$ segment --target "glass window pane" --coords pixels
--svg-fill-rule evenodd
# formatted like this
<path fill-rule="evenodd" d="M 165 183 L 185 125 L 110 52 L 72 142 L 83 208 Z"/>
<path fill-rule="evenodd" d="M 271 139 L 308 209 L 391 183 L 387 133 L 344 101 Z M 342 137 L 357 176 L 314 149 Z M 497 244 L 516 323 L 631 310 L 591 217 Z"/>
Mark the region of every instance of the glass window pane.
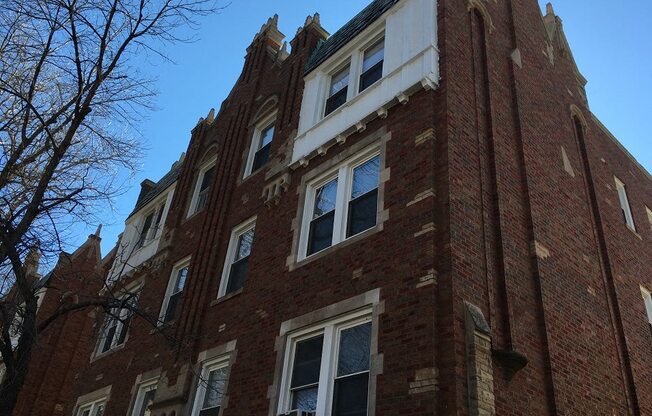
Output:
<path fill-rule="evenodd" d="M 310 225 L 308 245 L 307 255 L 311 255 L 331 246 L 332 242 L 334 223 L 334 211 L 331 212 L 312 221 Z"/>
<path fill-rule="evenodd" d="M 333 402 L 333 416 L 367 416 L 368 385 L 369 373 L 364 373 L 359 375 L 335 380 Z"/>
<path fill-rule="evenodd" d="M 339 355 L 338 359 L 337 376 L 340 377 L 369 370 L 370 360 L 371 328 L 371 322 L 358 326 L 342 330 L 340 334 Z"/>
<path fill-rule="evenodd" d="M 206 389 L 203 402 L 202 409 L 205 409 L 220 406 L 225 392 L 226 378 L 226 367 L 211 370 L 208 375 L 207 380 L 203 380 Z"/>
<path fill-rule="evenodd" d="M 139 411 L 138 416 L 150 416 L 150 412 L 149 408 L 153 403 L 155 397 L 156 391 L 156 389 L 152 389 L 147 391 L 146 391 L 143 396 L 143 401 L 142 399 L 141 407 Z"/>
<path fill-rule="evenodd" d="M 378 187 L 379 181 L 379 169 L 380 157 L 378 155 L 372 159 L 353 169 L 353 173 L 351 199 L 354 199 Z"/>
<path fill-rule="evenodd" d="M 239 236 L 238 241 L 237 250 L 235 260 L 239 260 L 250 255 L 254 237 L 255 229 L 252 228 Z"/>
<path fill-rule="evenodd" d="M 89 416 L 90 414 L 91 409 L 84 409 L 86 410 L 81 410 L 83 411 L 79 413 L 83 416 Z"/>
<path fill-rule="evenodd" d="M 212 408 L 202 410 L 199 412 L 199 416 L 219 416 L 220 406 Z"/>
<path fill-rule="evenodd" d="M 365 51 L 362 72 L 365 72 L 377 64 L 384 60 L 384 39 L 372 47 Z"/>
<path fill-rule="evenodd" d="M 94 413 L 95 416 L 102 416 L 104 415 L 105 405 L 103 404 L 98 404 Z"/>
<path fill-rule="evenodd" d="M 360 233 L 375 226 L 377 222 L 377 215 L 378 193 L 376 189 L 350 202 L 349 207 L 347 229 L 347 238 Z"/>
<path fill-rule="evenodd" d="M 291 387 L 299 387 L 308 385 L 318 383 L 319 379 L 323 342 L 323 335 L 303 341 L 296 344 L 296 349 L 295 353 Z"/>
<path fill-rule="evenodd" d="M 261 132 L 260 142 L 259 147 L 259 149 L 265 146 L 271 142 L 273 138 L 275 126 L 274 125 L 270 125 Z"/>
<path fill-rule="evenodd" d="M 292 392 L 292 404 L 291 406 L 292 410 L 299 410 L 311 412 L 315 412 L 317 404 L 318 388 L 317 386 L 309 388 L 298 390 Z"/>
<path fill-rule="evenodd" d="M 185 286 L 185 284 L 188 272 L 188 267 L 183 267 L 177 271 L 177 277 L 173 291 L 172 294 L 182 291 Z"/>
<path fill-rule="evenodd" d="M 265 165 L 269 159 L 270 154 L 271 144 L 267 144 L 264 146 L 255 153 L 252 168 L 252 172 L 257 171 Z"/>
<path fill-rule="evenodd" d="M 229 294 L 243 288 L 246 277 L 246 273 L 248 268 L 248 256 L 232 264 L 225 294 Z"/>
<path fill-rule="evenodd" d="M 343 89 L 348 86 L 349 80 L 349 75 L 350 69 L 348 65 L 347 67 L 332 76 L 331 81 L 331 85 L 329 97 L 334 95 Z"/>
<path fill-rule="evenodd" d="M 164 318 L 164 322 L 169 322 L 175 319 L 176 315 L 176 311 L 181 295 L 182 291 L 172 295 L 169 299 L 167 308 L 166 313 Z"/>
<path fill-rule="evenodd" d="M 215 167 L 214 165 L 207 170 L 205 172 L 203 176 L 201 186 L 199 191 L 203 191 L 210 187 L 213 178 Z"/>
<path fill-rule="evenodd" d="M 337 178 L 336 178 L 323 186 L 316 191 L 313 214 L 313 219 L 330 212 L 334 210 L 336 204 L 337 186 L 338 182 Z"/>

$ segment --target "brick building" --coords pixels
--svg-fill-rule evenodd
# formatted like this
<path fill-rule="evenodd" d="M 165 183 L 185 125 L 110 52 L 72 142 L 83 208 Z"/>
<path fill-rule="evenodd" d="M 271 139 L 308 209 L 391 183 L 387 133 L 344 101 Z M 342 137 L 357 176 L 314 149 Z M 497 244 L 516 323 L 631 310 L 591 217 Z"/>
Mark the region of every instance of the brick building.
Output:
<path fill-rule="evenodd" d="M 113 284 L 139 294 L 138 305 L 157 319 L 158 326 L 123 312 L 71 315 L 40 346 L 15 415 L 113 416 L 284 415 L 297 408 L 320 415 L 652 415 L 652 297 L 652 178 L 589 111 L 581 76 L 557 16 L 550 5 L 543 16 L 535 0 L 376 0 L 332 36 L 321 26 L 318 15 L 309 17 L 286 47 L 274 16 L 261 28 L 248 49 L 242 74 L 219 110 L 198 121 L 185 154 L 159 182 L 146 181 L 116 249 L 100 260 L 95 235 L 74 256 Z M 41 310 L 60 298 L 48 289 Z"/>

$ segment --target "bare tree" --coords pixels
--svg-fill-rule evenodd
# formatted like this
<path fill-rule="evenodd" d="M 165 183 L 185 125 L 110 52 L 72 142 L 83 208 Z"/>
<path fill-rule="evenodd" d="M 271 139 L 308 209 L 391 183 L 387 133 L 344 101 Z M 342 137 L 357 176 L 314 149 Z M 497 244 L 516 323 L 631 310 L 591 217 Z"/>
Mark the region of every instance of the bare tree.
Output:
<path fill-rule="evenodd" d="M 134 125 L 151 106 L 154 93 L 151 80 L 139 70 L 142 53 L 152 53 L 163 56 L 166 44 L 186 40 L 178 36 L 181 28 L 194 27 L 196 17 L 218 10 L 216 0 L 14 0 L 0 2 L 0 351 L 5 370 L 0 385 L 0 414 L 11 415 L 23 385 L 33 350 L 40 334 L 62 315 L 100 306 L 107 311 L 129 306 L 129 300 L 106 295 L 79 299 L 61 306 L 55 314 L 37 323 L 38 294 L 43 283 L 30 277 L 28 254 L 38 252 L 46 257 L 58 255 L 62 248 L 62 240 L 71 224 L 91 221 L 98 204 L 107 204 L 121 189 L 115 179 L 119 171 L 134 169 L 140 147 L 133 137 Z"/>

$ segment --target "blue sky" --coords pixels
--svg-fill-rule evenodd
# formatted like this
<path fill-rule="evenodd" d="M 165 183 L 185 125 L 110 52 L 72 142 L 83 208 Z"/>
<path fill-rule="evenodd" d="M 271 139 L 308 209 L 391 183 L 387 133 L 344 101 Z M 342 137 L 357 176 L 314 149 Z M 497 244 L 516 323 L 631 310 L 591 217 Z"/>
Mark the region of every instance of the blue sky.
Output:
<path fill-rule="evenodd" d="M 365 6 L 370 0 L 234 0 L 222 13 L 201 18 L 196 42 L 180 44 L 168 49 L 167 54 L 174 63 L 154 61 L 154 66 L 145 69 L 157 78 L 157 88 L 160 93 L 156 101 L 158 109 L 143 122 L 140 132 L 146 142 L 140 170 L 128 184 L 128 190 L 115 201 L 115 210 L 104 213 L 103 253 L 110 250 L 124 226 L 124 220 L 135 204 L 141 180 L 148 178 L 156 181 L 168 171 L 171 165 L 187 147 L 191 131 L 200 117 L 205 116 L 212 107 L 218 108 L 240 74 L 246 49 L 262 24 L 275 13 L 279 14 L 279 28 L 290 40 L 309 14 L 320 12 L 323 26 L 332 33 Z M 588 80 L 587 90 L 592 110 L 638 160 L 652 172 L 652 155 L 651 136 L 648 123 L 651 114 L 647 99 L 652 93 L 652 3 L 648 0 L 557 0 L 554 4 L 556 13 L 563 18 L 566 33 L 581 71 Z M 80 244 L 96 226 L 79 229 L 78 241 L 70 241 L 74 245 Z"/>

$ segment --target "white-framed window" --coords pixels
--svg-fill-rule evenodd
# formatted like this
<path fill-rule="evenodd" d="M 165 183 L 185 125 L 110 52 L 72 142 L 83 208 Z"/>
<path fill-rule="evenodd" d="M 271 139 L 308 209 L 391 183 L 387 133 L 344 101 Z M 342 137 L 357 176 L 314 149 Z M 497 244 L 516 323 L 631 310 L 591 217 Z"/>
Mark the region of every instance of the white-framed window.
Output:
<path fill-rule="evenodd" d="M 203 210 L 207 203 L 211 187 L 214 179 L 216 167 L 216 158 L 213 158 L 201 166 L 199 172 L 188 213 L 188 217 L 189 217 Z"/>
<path fill-rule="evenodd" d="M 158 379 L 154 379 L 140 384 L 137 392 L 132 413 L 132 416 L 150 416 L 151 414 L 150 408 L 153 403 L 155 398 L 158 381 Z"/>
<path fill-rule="evenodd" d="M 378 199 L 378 192 L 380 177 L 380 151 L 377 149 L 347 161 L 309 184 L 306 193 L 299 251 L 299 259 L 305 258 L 372 228 L 377 225 Z"/>
<path fill-rule="evenodd" d="M 162 219 L 165 207 L 165 200 L 163 202 L 145 214 L 142 221 L 142 225 L 140 226 L 139 235 L 137 243 L 137 247 L 142 247 L 146 245 L 157 237 L 161 228 Z"/>
<path fill-rule="evenodd" d="M 240 290 L 244 285 L 248 268 L 248 264 L 254 239 L 255 233 L 256 218 L 255 217 L 241 224 L 232 231 L 228 247 L 223 270 L 218 296 L 221 297 Z"/>
<path fill-rule="evenodd" d="M 21 336 L 23 328 L 24 316 L 27 304 L 23 303 L 16 309 L 12 323 L 9 329 L 10 340 L 12 349 L 17 347 Z"/>
<path fill-rule="evenodd" d="M 636 229 L 627 193 L 625 184 L 615 176 L 615 181 L 619 199 L 619 201 L 623 217 L 625 223 L 631 230 L 636 231 Z"/>
<path fill-rule="evenodd" d="M 358 94 L 361 93 L 383 77 L 385 42 L 384 34 L 373 37 L 373 41 L 356 50 L 346 61 L 331 72 L 328 91 L 328 95 L 325 101 L 324 113 L 324 117 L 333 112 Z"/>
<path fill-rule="evenodd" d="M 646 207 L 646 211 L 650 227 L 652 230 L 652 210 L 648 207 Z"/>
<path fill-rule="evenodd" d="M 188 274 L 190 263 L 190 256 L 174 265 L 163 301 L 159 318 L 159 322 L 162 324 L 175 320 L 176 314 L 185 285 Z"/>
<path fill-rule="evenodd" d="M 224 397 L 226 393 L 226 389 L 228 374 L 228 356 L 209 361 L 203 364 L 199 376 L 193 409 L 191 416 L 218 416 L 223 405 Z"/>
<path fill-rule="evenodd" d="M 652 293 L 645 288 L 641 286 L 641 291 L 646 311 L 646 313 L 650 327 L 650 328 L 652 332 Z"/>
<path fill-rule="evenodd" d="M 283 414 L 294 410 L 312 412 L 318 415 L 349 416 L 366 416 L 368 410 L 372 331 L 371 311 L 365 310 L 354 314 L 304 329 L 288 335 L 284 361 L 279 404 L 279 413 Z"/>
<path fill-rule="evenodd" d="M 277 113 L 274 112 L 257 122 L 255 126 L 245 169 L 245 177 L 246 177 L 262 168 L 268 161 L 270 157 L 271 144 L 274 137 Z"/>
<path fill-rule="evenodd" d="M 133 315 L 133 311 L 137 304 L 137 296 L 130 294 L 131 297 L 126 301 L 130 307 L 112 309 L 106 316 L 103 324 L 101 328 L 96 349 L 96 355 L 102 355 L 122 345 L 126 342 L 127 335 Z"/>
<path fill-rule="evenodd" d="M 106 404 L 106 398 L 103 398 L 90 402 L 85 403 L 79 406 L 76 415 L 79 416 L 103 416 L 105 412 Z"/>

